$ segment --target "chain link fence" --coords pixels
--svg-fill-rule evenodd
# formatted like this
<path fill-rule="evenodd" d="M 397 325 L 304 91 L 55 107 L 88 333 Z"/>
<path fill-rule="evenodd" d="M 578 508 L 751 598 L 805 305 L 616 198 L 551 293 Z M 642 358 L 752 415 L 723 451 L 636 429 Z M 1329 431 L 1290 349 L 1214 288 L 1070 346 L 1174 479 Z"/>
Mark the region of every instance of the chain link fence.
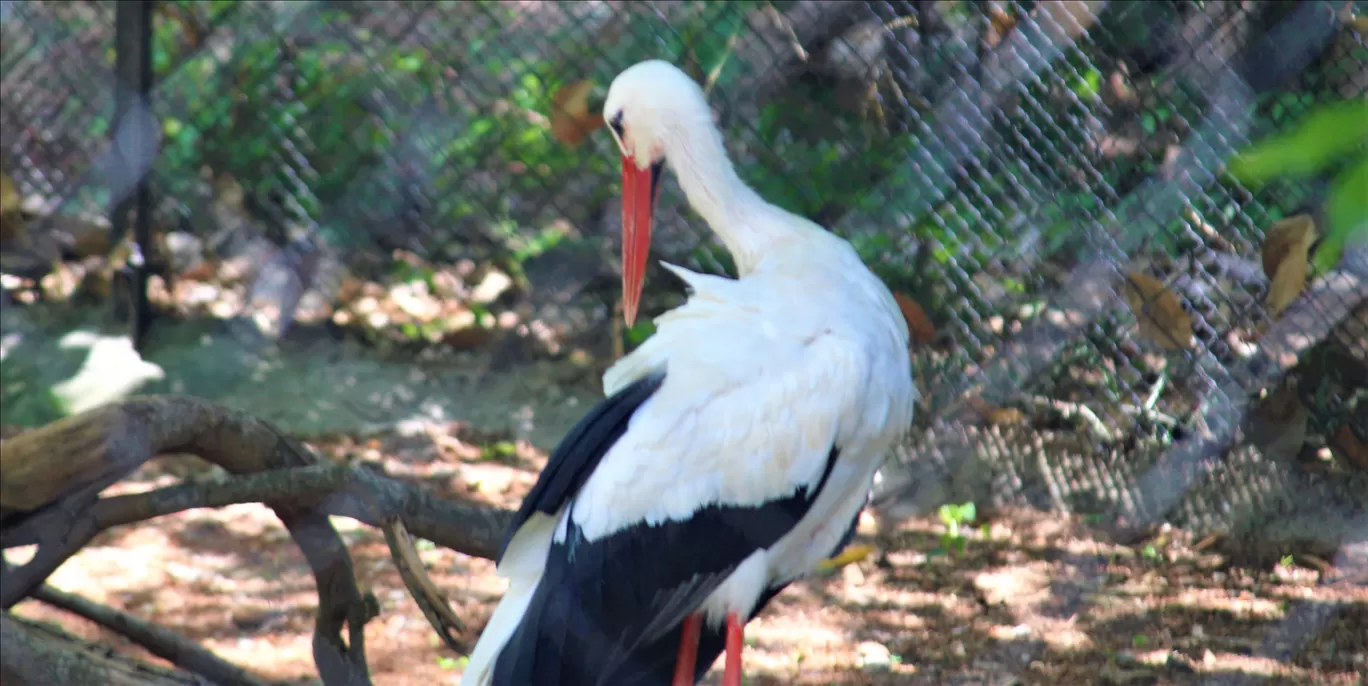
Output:
<path fill-rule="evenodd" d="M 573 357 L 582 348 L 630 344 L 646 331 L 613 331 L 618 251 L 616 149 L 596 128 L 596 108 L 615 73 L 643 58 L 669 58 L 704 82 L 741 175 L 768 199 L 846 235 L 898 295 L 915 336 L 914 365 L 924 397 L 912 437 L 881 476 L 874 507 L 897 516 L 955 501 L 1090 513 L 1136 539 L 1168 523 L 1196 537 L 1224 536 L 1255 556 L 1306 546 L 1328 559 L 1361 553 L 1368 535 L 1368 256 L 1351 240 L 1340 259 L 1317 260 L 1328 237 L 1360 224 L 1363 137 L 1328 144 L 1343 155 L 1314 169 L 1291 157 L 1274 177 L 1247 184 L 1229 166 L 1236 153 L 1366 98 L 1368 55 L 1362 3 L 808 2 L 508 2 L 503 3 L 157 2 L 152 37 L 154 146 L 109 160 L 116 92 L 114 3 L 5 2 L 1 135 L 14 200 L 5 199 L 6 327 L 37 326 L 9 301 L 109 296 L 109 267 L 69 265 L 122 250 L 98 218 L 141 178 L 153 194 L 150 298 L 161 318 L 218 317 L 238 335 L 236 347 L 266 356 L 271 342 L 326 329 L 324 347 L 355 343 L 394 350 L 487 350 L 496 359 Z M 717 273 L 731 267 L 670 182 L 663 192 L 654 257 Z M 648 274 L 647 315 L 679 302 L 672 280 Z M 1320 129 L 1289 147 L 1314 151 L 1328 134 Z"/>

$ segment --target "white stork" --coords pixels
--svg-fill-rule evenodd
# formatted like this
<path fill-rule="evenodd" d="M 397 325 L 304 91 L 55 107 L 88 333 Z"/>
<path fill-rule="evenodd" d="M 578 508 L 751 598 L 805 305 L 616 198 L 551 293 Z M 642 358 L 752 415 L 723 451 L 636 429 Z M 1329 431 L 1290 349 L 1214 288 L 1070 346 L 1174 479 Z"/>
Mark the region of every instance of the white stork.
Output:
<path fill-rule="evenodd" d="M 813 223 L 764 201 L 736 175 L 700 85 L 668 62 L 646 60 L 620 73 L 609 89 L 604 115 L 623 154 L 625 315 L 630 325 L 639 301 L 661 168 L 669 164 L 692 205 L 733 253 L 739 277 L 735 280 L 665 265 L 692 290 L 686 304 L 659 317 L 655 334 L 605 372 L 605 398 L 561 442 L 523 503 L 498 559 L 498 573 L 511 583 L 475 648 L 462 681 L 463 686 L 683 686 L 697 683 L 726 646 L 723 686 L 740 686 L 743 627 L 777 592 L 837 552 L 849 538 L 878 466 L 910 423 L 916 394 L 907 353 L 908 330 L 893 297 L 847 242 Z"/>

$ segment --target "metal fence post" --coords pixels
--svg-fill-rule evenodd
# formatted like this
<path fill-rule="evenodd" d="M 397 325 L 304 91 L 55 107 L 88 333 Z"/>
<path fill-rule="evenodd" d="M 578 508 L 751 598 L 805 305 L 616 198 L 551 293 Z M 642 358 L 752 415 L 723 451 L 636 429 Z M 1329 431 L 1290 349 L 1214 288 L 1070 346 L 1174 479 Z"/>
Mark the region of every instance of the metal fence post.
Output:
<path fill-rule="evenodd" d="M 142 0 L 116 4 L 115 65 L 116 85 L 113 136 L 127 136 L 125 150 L 143 151 L 152 147 L 138 138 L 147 134 L 140 126 L 122 126 L 138 101 L 149 107 L 153 80 L 152 52 L 154 1 Z M 136 222 L 133 227 L 133 249 L 121 276 L 128 287 L 127 294 L 131 298 L 130 331 L 135 349 L 140 349 L 152 317 L 147 295 L 148 272 L 151 244 L 151 199 L 147 175 L 136 182 L 133 192 L 119 198 L 112 198 L 114 205 L 111 211 L 111 245 L 117 245 L 127 236 L 130 214 L 136 207 Z M 122 169 L 134 169 L 133 160 L 123 160 Z M 120 146 L 114 145 L 114 155 L 120 155 Z M 120 307 L 116 298 L 115 307 Z"/>

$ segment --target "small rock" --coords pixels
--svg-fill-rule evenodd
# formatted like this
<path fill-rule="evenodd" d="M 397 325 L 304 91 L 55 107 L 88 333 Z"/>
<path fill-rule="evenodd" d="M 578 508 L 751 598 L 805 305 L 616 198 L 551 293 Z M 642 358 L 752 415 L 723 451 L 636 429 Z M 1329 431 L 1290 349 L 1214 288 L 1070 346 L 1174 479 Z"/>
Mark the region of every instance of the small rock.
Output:
<path fill-rule="evenodd" d="M 173 231 L 166 234 L 164 238 L 164 245 L 171 270 L 175 273 L 180 274 L 192 268 L 202 260 L 204 247 L 203 243 L 199 238 L 189 233 L 178 231 Z"/>
<path fill-rule="evenodd" d="M 459 276 L 449 271 L 439 270 L 433 274 L 432 280 L 435 293 L 439 298 L 457 300 L 465 300 L 468 296 L 467 288 Z"/>
<path fill-rule="evenodd" d="M 873 671 L 885 671 L 891 668 L 892 660 L 891 651 L 885 646 L 876 642 L 867 641 L 859 644 L 857 650 L 860 660 L 861 669 Z"/>
<path fill-rule="evenodd" d="M 216 286 L 199 282 L 177 282 L 177 289 L 180 302 L 187 307 L 194 307 L 205 306 L 218 300 L 220 291 Z"/>
<path fill-rule="evenodd" d="M 1156 667 L 1163 667 L 1169 664 L 1171 655 L 1170 651 L 1162 649 L 1142 651 L 1125 650 L 1116 653 L 1116 663 L 1123 667 L 1135 667 L 1139 666 Z"/>
<path fill-rule="evenodd" d="M 391 288 L 390 295 L 391 300 L 405 313 L 419 322 L 428 322 L 435 318 L 441 311 L 441 303 L 429 294 L 425 285 L 418 283 L 400 283 Z"/>
<path fill-rule="evenodd" d="M 501 271 L 490 269 L 481 281 L 471 292 L 470 298 L 474 303 L 486 304 L 494 302 L 512 285 L 512 279 Z"/>

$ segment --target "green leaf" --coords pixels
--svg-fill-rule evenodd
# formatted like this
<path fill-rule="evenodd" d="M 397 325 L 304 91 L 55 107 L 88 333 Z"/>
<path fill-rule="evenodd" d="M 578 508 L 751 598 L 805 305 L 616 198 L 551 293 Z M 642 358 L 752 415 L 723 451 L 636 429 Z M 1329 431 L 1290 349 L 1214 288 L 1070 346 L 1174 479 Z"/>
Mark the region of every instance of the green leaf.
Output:
<path fill-rule="evenodd" d="M 1084 72 L 1071 77 L 1069 87 L 1081 100 L 1094 100 L 1098 98 L 1101 90 L 1101 72 L 1096 69 L 1089 69 Z"/>
<path fill-rule="evenodd" d="M 1146 134 L 1152 134 L 1156 131 L 1157 125 L 1155 114 L 1146 112 L 1141 115 L 1141 125 Z"/>
<path fill-rule="evenodd" d="M 421 59 L 415 55 L 406 55 L 400 57 L 397 61 L 396 66 L 400 71 L 412 73 L 420 70 L 422 64 Z"/>
<path fill-rule="evenodd" d="M 1320 172 L 1344 152 L 1368 141 L 1368 98 L 1324 105 L 1309 115 L 1290 131 L 1269 137 L 1247 148 L 1231 162 L 1230 173 L 1246 187 L 1258 187 L 1276 177 L 1303 177 Z"/>
<path fill-rule="evenodd" d="M 653 321 L 647 320 L 643 320 L 635 324 L 625 332 L 625 337 L 631 346 L 638 346 L 655 333 L 656 328 Z"/>
<path fill-rule="evenodd" d="M 1368 238 L 1368 153 L 1340 172 L 1334 180 L 1326 201 L 1327 228 L 1325 236 L 1313 257 L 1313 263 L 1316 268 L 1323 271 L 1332 268 L 1339 262 L 1346 244 Z"/>

